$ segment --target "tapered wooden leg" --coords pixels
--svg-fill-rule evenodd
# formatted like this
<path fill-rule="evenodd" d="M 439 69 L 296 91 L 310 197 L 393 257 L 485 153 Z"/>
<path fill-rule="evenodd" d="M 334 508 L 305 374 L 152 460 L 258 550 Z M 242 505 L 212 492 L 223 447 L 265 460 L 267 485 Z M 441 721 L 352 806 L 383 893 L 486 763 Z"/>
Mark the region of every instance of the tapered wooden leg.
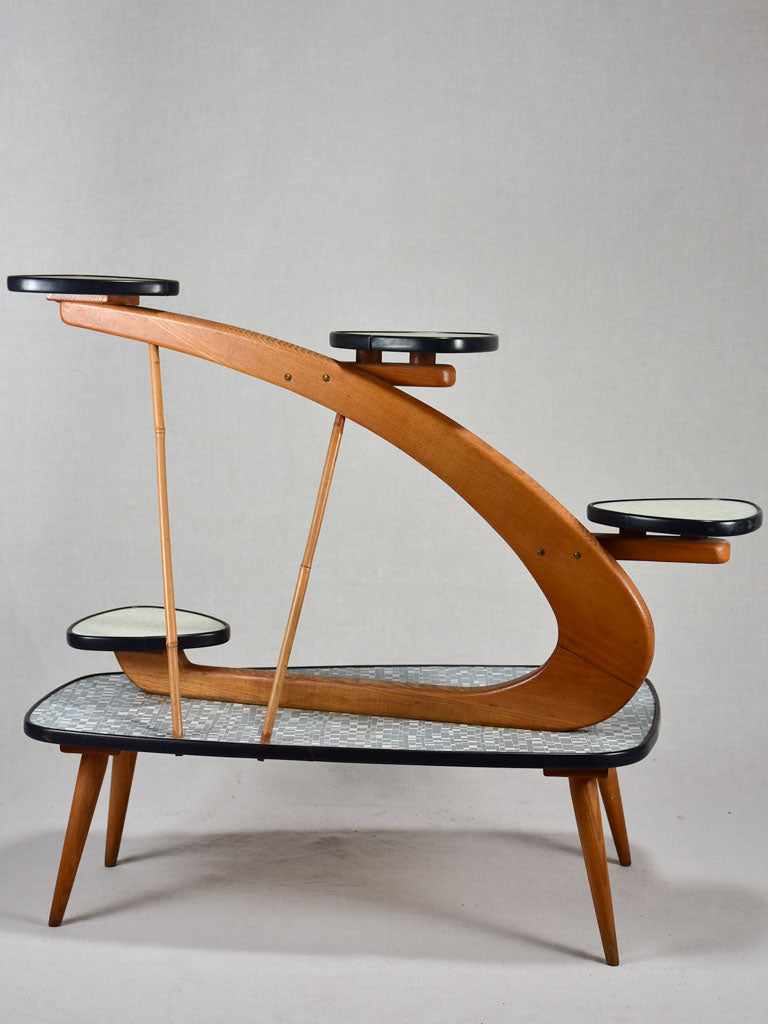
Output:
<path fill-rule="evenodd" d="M 48 924 L 53 927 L 58 926 L 63 918 L 77 871 L 108 761 L 108 753 L 103 751 L 83 751 L 81 758 L 60 863 Z"/>
<path fill-rule="evenodd" d="M 607 964 L 614 966 L 619 965 L 619 959 L 601 816 L 597 781 L 594 777 L 573 775 L 568 778 L 582 850 L 597 920 Z"/>
<path fill-rule="evenodd" d="M 110 867 L 115 866 L 117 862 L 131 787 L 137 756 L 136 752 L 124 751 L 112 756 L 112 763 L 110 796 L 105 853 L 105 866 Z"/>
<path fill-rule="evenodd" d="M 598 780 L 601 795 L 620 864 L 624 866 L 631 866 L 631 856 L 617 773 L 616 768 L 610 768 L 607 777 Z"/>

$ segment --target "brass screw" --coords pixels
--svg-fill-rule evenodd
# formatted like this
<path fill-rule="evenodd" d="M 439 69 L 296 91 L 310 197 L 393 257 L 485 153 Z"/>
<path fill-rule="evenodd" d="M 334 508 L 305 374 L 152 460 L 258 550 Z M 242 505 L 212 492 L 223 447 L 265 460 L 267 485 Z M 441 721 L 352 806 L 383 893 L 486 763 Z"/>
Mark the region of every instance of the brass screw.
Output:
<path fill-rule="evenodd" d="M 537 555 L 540 556 L 544 556 L 546 552 L 544 548 L 540 548 L 538 549 L 537 550 Z"/>
<path fill-rule="evenodd" d="M 284 376 L 284 378 L 285 380 L 290 382 L 292 380 L 292 376 L 290 373 L 286 373 Z"/>
<path fill-rule="evenodd" d="M 574 559 L 579 559 L 582 557 L 581 552 L 577 551 L 576 550 L 573 554 Z"/>
<path fill-rule="evenodd" d="M 327 374 L 323 374 L 322 379 L 325 383 L 330 382 L 331 378 L 329 377 L 331 376 L 326 373 Z"/>

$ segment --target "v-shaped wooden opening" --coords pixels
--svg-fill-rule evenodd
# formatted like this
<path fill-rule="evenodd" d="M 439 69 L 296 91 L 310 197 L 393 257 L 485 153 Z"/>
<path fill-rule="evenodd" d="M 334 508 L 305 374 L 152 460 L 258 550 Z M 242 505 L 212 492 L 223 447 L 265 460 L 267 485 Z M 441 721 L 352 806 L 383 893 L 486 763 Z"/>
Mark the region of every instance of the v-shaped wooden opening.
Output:
<path fill-rule="evenodd" d="M 141 341 L 202 358 L 297 393 L 368 429 L 407 453 L 463 497 L 516 552 L 546 597 L 558 621 L 558 642 L 546 663 L 528 675 L 496 686 L 467 689 L 422 686 L 286 674 L 280 703 L 292 707 L 540 729 L 571 729 L 600 722 L 621 708 L 643 682 L 653 655 L 653 628 L 649 612 L 633 583 L 597 539 L 531 477 L 464 427 L 385 380 L 373 377 L 363 365 L 342 362 L 259 333 L 181 315 L 129 305 L 66 300 L 60 297 L 61 316 L 64 323 Z M 182 696 L 267 704 L 274 673 L 195 665 L 181 653 L 179 657 L 179 685 Z M 120 653 L 117 658 L 129 678 L 139 687 L 154 694 L 170 692 L 166 654 Z"/>

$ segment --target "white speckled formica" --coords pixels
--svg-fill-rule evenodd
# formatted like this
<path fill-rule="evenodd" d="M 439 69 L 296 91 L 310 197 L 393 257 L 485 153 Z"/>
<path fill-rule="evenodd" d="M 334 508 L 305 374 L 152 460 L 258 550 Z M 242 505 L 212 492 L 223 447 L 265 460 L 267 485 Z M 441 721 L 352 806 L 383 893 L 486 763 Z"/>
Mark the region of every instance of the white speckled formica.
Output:
<path fill-rule="evenodd" d="M 654 724 L 657 708 L 654 690 L 645 682 L 622 709 L 603 723 L 569 732 L 530 730 L 280 708 L 278 712 L 272 741 L 275 745 L 374 750 L 549 755 L 575 755 L 616 754 L 636 748 L 645 741 Z M 169 698 L 145 693 L 134 686 L 122 673 L 91 675 L 74 681 L 46 697 L 28 716 L 32 725 L 69 733 L 74 742 L 78 733 L 118 738 L 172 739 Z M 311 674 L 472 688 L 495 684 L 524 675 L 531 668 L 523 666 L 350 666 L 301 669 Z M 204 743 L 221 742 L 247 745 L 259 744 L 265 713 L 264 706 L 183 698 L 184 741 Z"/>
<path fill-rule="evenodd" d="M 705 522 L 726 522 L 750 518 L 755 514 L 755 506 L 750 502 L 726 499 L 630 499 L 613 501 L 595 502 L 595 507 L 617 512 L 650 517 L 683 520 L 687 519 Z"/>
<path fill-rule="evenodd" d="M 433 340 L 448 340 L 478 337 L 477 332 L 458 332 L 408 331 L 347 331 L 343 334 L 357 337 L 366 338 L 372 337 L 381 338 L 421 338 Z"/>
<path fill-rule="evenodd" d="M 166 633 L 164 608 L 160 607 L 144 606 L 136 606 L 105 611 L 80 620 L 70 630 L 75 635 L 93 637 L 164 637 Z M 203 614 L 176 609 L 177 632 L 179 636 L 218 631 L 222 626 L 220 621 Z"/>

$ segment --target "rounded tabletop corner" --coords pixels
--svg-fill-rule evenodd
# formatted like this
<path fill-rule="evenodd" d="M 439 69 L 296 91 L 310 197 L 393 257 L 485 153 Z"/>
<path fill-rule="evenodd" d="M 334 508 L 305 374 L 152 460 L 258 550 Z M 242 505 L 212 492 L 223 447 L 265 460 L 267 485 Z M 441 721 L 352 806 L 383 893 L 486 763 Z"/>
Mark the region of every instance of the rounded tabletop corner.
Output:
<path fill-rule="evenodd" d="M 762 509 L 753 502 L 740 499 L 677 498 L 599 500 L 588 505 L 587 516 L 590 521 L 633 531 L 697 537 L 731 537 L 754 532 L 762 525 Z"/>
<path fill-rule="evenodd" d="M 124 651 L 141 652 L 166 650 L 165 609 L 161 606 L 127 606 L 93 614 L 78 620 L 67 629 L 66 637 L 68 645 L 78 649 L 96 651 Z M 176 608 L 176 620 L 179 649 L 187 649 L 214 646 L 227 642 L 230 637 L 230 625 L 224 621 L 213 616 Z"/>
<path fill-rule="evenodd" d="M 330 333 L 330 346 L 336 348 L 372 351 L 386 351 L 416 353 L 453 354 L 495 351 L 499 348 L 499 339 L 497 334 L 470 332 L 411 332 L 387 331 L 377 332 L 355 331 L 334 331 Z"/>
<path fill-rule="evenodd" d="M 10 291 L 54 294 L 156 296 L 173 296 L 179 294 L 179 282 L 171 279 L 164 279 L 91 275 L 12 275 L 7 277 L 7 286 Z"/>

